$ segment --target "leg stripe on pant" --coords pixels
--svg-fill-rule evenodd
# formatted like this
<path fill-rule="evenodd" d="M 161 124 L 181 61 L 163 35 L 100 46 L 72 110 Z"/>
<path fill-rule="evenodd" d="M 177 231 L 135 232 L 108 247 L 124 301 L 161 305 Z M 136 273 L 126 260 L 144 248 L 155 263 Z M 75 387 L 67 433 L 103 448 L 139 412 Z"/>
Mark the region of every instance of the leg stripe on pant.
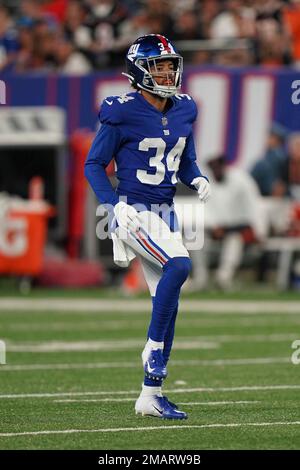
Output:
<path fill-rule="evenodd" d="M 152 240 L 147 232 L 141 227 L 140 231 L 145 235 L 148 240 L 152 245 L 167 261 L 170 260 L 170 256 L 158 245 Z"/>
<path fill-rule="evenodd" d="M 163 265 L 167 262 L 170 258 L 163 250 L 152 241 L 147 233 L 142 229 L 140 229 L 140 231 L 135 234 L 134 235 L 137 242 L 151 255 L 155 258 Z M 148 239 L 146 239 L 143 234 L 144 232 L 147 238 Z"/>

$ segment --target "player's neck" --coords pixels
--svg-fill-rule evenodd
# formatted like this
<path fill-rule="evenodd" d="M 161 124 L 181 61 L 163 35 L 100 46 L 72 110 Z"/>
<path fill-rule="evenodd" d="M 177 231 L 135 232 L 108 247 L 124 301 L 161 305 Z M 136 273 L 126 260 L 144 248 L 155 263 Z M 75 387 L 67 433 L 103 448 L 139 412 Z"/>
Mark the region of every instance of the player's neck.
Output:
<path fill-rule="evenodd" d="M 140 90 L 142 95 L 146 100 L 147 101 L 159 111 L 162 112 L 165 110 L 167 103 L 167 98 L 162 98 L 158 96 L 148 92 L 144 90 Z"/>

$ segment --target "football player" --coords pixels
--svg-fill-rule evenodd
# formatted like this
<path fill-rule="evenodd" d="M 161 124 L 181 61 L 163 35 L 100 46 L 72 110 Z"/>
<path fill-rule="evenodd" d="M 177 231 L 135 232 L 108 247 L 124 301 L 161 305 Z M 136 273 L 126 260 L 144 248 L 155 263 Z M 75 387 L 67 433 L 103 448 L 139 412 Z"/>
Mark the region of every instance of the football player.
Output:
<path fill-rule="evenodd" d="M 173 198 L 178 180 L 198 192 L 200 200 L 205 202 L 210 194 L 209 181 L 197 167 L 192 127 L 197 115 L 196 104 L 190 96 L 178 94 L 182 80 L 183 60 L 169 40 L 162 35 L 152 34 L 138 38 L 131 46 L 126 57 L 126 75 L 135 91 L 121 96 L 110 96 L 103 101 L 99 115 L 101 126 L 90 149 L 85 165 L 85 175 L 101 203 L 111 206 L 114 216 L 113 238 L 115 261 L 124 247 L 123 260 L 125 266 L 135 255 L 139 256 L 152 299 L 153 308 L 145 347 L 142 353 L 144 380 L 141 393 L 135 405 L 136 413 L 171 419 L 184 419 L 188 416 L 162 394 L 162 384 L 167 375 L 167 366 L 173 342 L 180 290 L 191 269 L 191 262 L 178 230 L 176 215 L 173 209 Z M 118 186 L 115 191 L 106 175 L 105 168 L 115 158 Z"/>

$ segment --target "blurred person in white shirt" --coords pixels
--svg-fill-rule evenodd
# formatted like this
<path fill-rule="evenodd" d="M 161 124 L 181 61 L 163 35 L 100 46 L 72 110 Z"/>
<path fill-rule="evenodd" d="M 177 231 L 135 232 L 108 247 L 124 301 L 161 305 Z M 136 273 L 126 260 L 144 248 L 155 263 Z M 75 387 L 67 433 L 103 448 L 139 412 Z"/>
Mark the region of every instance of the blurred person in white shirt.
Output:
<path fill-rule="evenodd" d="M 195 268 L 193 277 L 199 288 L 207 287 L 208 277 L 208 267 L 209 263 L 208 256 L 211 242 L 216 241 L 221 244 L 219 261 L 215 276 L 215 281 L 220 288 L 226 290 L 231 288 L 235 274 L 242 261 L 245 244 L 256 242 L 260 237 L 261 232 L 259 212 L 259 193 L 256 184 L 250 175 L 242 169 L 226 164 L 226 156 L 222 155 L 211 158 L 207 163 L 209 170 L 209 178 L 213 188 L 212 195 L 205 209 L 205 226 L 206 234 L 204 248 L 198 252 L 193 253 L 198 259 L 194 264 Z"/>
<path fill-rule="evenodd" d="M 216 16 L 211 23 L 210 32 L 210 37 L 214 39 L 222 39 L 245 38 L 253 38 L 255 35 L 255 14 L 253 8 L 245 7 L 241 0 L 227 0 L 225 3 L 225 7 L 223 11 Z"/>
<path fill-rule="evenodd" d="M 62 37 L 63 38 L 58 38 L 55 53 L 55 59 L 57 63 L 57 71 L 63 74 L 70 75 L 84 75 L 89 73 L 92 71 L 92 67 L 85 55 L 75 49 L 75 47 L 71 41 L 67 39 Z"/>

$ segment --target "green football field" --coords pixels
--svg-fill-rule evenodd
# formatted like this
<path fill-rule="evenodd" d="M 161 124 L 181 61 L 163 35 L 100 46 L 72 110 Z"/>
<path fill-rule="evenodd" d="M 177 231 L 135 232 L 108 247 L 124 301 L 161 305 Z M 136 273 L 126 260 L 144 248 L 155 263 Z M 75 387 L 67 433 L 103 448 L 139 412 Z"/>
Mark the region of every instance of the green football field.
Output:
<path fill-rule="evenodd" d="M 143 375 L 140 358 L 150 314 L 150 304 L 146 298 L 130 299 L 114 295 L 104 298 L 77 295 L 58 298 L 52 296 L 6 297 L 0 298 L 0 338 L 6 342 L 6 365 L 0 365 L 0 449 L 177 449 L 300 449 L 300 366 L 292 363 L 291 358 L 294 351 L 297 360 L 300 356 L 292 347 L 293 340 L 300 339 L 300 308 L 297 299 L 281 301 L 272 297 L 255 299 L 207 298 L 185 298 L 182 302 L 177 324 L 176 338 L 164 388 L 169 399 L 176 402 L 190 417 L 184 421 L 169 421 L 151 417 L 135 416 L 134 403 L 139 393 Z"/>

